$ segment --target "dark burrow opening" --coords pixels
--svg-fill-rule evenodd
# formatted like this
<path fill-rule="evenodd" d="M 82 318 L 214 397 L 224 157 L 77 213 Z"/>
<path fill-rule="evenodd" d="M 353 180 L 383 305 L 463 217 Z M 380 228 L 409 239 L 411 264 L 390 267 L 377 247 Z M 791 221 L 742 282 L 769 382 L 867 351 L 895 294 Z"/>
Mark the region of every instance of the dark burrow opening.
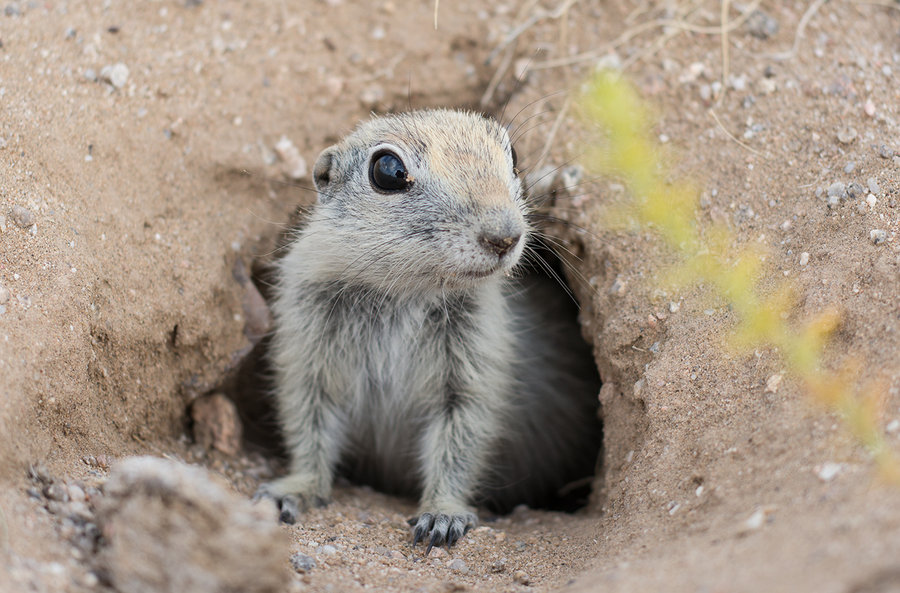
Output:
<path fill-rule="evenodd" d="M 541 307 L 541 317 L 548 326 L 552 326 L 552 343 L 547 352 L 520 352 L 521 356 L 540 364 L 535 358 L 548 356 L 559 367 L 557 377 L 564 375 L 576 377 L 573 381 L 560 380 L 562 390 L 572 386 L 580 390 L 576 407 L 577 421 L 568 426 L 558 421 L 553 426 L 537 424 L 527 427 L 539 442 L 551 430 L 569 439 L 575 431 L 583 445 L 565 462 L 564 479 L 532 495 L 522 495 L 518 501 L 532 508 L 573 512 L 586 506 L 601 469 L 602 427 L 597 396 L 601 383 L 590 346 L 583 340 L 578 319 L 579 305 L 568 285 L 563 263 L 549 246 L 554 239 L 539 239 L 551 231 L 541 228 L 541 215 L 530 222 L 538 228 L 529 245 L 528 255 L 519 266 L 514 291 L 527 292 L 531 301 Z M 236 366 L 218 390 L 225 393 L 236 405 L 242 422 L 244 447 L 276 461 L 276 465 L 286 469 L 287 453 L 279 425 L 272 395 L 272 372 L 268 358 L 269 338 L 263 335 Z M 246 275 L 264 301 L 269 302 L 275 282 L 272 258 L 256 258 Z M 479 507 L 492 513 L 503 514 L 510 512 L 517 504 L 503 493 L 504 486 L 486 489 L 475 501 Z M 394 494 L 383 484 L 373 483 L 346 466 L 338 473 L 354 482 Z M 276 247 L 268 252 L 278 254 L 285 251 L 282 247 L 290 241 L 291 231 L 284 231 L 275 243 Z M 291 220 L 291 228 L 302 226 L 304 209 L 298 208 Z M 545 211 L 553 195 L 539 196 L 541 211 Z"/>

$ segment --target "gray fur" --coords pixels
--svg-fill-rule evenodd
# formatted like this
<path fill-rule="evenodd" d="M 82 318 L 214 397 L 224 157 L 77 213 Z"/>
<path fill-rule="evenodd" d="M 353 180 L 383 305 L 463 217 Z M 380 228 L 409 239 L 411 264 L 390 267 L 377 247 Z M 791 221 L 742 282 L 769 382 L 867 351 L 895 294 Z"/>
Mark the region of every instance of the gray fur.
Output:
<path fill-rule="evenodd" d="M 513 166 L 508 133 L 494 121 L 471 113 L 432 110 L 371 119 L 337 145 L 323 151 L 313 170 L 319 201 L 279 266 L 279 280 L 273 306 L 275 325 L 272 348 L 278 411 L 291 459 L 290 474 L 262 487 L 282 502 L 282 517 L 289 522 L 304 507 L 329 499 L 335 471 L 340 465 L 349 475 L 391 492 L 419 495 L 419 516 L 414 521 L 414 543 L 424 538 L 432 545 L 451 544 L 476 523 L 472 502 L 529 502 L 536 493 L 560 488 L 575 460 L 596 454 L 596 448 L 583 452 L 597 394 L 584 392 L 593 386 L 565 377 L 570 350 L 528 302 L 540 288 L 524 288 L 506 280 L 521 258 L 528 232 L 522 187 Z M 407 190 L 389 194 L 373 189 L 369 176 L 371 156 L 386 148 L 401 157 L 412 183 Z M 499 238 L 512 247 L 503 253 L 484 241 Z"/>

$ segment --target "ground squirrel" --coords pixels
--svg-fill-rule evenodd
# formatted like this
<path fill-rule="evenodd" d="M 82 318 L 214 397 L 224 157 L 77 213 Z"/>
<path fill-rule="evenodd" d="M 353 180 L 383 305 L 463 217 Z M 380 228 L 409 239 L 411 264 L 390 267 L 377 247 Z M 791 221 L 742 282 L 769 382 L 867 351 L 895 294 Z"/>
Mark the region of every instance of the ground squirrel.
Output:
<path fill-rule="evenodd" d="M 291 523 L 306 506 L 328 501 L 336 471 L 385 491 L 420 496 L 419 515 L 411 521 L 414 544 L 451 545 L 478 522 L 472 504 L 507 510 L 520 503 L 539 505 L 555 497 L 563 486 L 592 475 L 599 447 L 600 427 L 596 412 L 599 382 L 573 317 L 559 322 L 557 309 L 567 302 L 541 280 L 516 274 L 531 231 L 514 149 L 505 128 L 483 115 L 447 110 L 426 110 L 374 118 L 320 155 L 312 171 L 319 200 L 278 264 L 273 310 L 275 325 L 271 346 L 277 412 L 291 461 L 288 475 L 264 485 L 260 491 L 279 500 L 282 519 Z"/>

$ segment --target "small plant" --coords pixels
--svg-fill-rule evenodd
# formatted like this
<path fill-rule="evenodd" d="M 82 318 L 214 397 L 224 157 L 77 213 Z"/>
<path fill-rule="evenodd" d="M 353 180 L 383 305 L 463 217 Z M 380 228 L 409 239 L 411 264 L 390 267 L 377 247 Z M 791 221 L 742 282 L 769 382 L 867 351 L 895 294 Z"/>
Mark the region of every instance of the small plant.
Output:
<path fill-rule="evenodd" d="M 678 256 L 680 264 L 670 271 L 669 278 L 675 286 L 706 285 L 729 304 L 739 320 L 728 341 L 741 353 L 766 345 L 777 347 L 783 356 L 787 370 L 802 382 L 813 400 L 840 414 L 849 432 L 869 450 L 883 477 L 894 484 L 900 484 L 900 464 L 895 453 L 886 441 L 880 426 L 883 386 L 875 382 L 860 385 L 861 362 L 849 357 L 836 372 L 824 368 L 823 353 L 830 335 L 841 321 L 838 308 L 828 308 L 803 324 L 793 325 L 786 322 L 795 301 L 792 285 L 785 280 L 771 295 L 764 295 L 757 289 L 763 274 L 761 252 L 755 248 L 733 249 L 734 238 L 726 226 L 698 227 L 696 213 L 697 190 L 687 182 L 669 185 L 665 181 L 671 174 L 660 158 L 660 148 L 653 139 L 651 114 L 634 89 L 616 73 L 600 73 L 587 84 L 580 102 L 587 119 L 604 133 L 604 146 L 588 152 L 587 162 L 601 173 L 618 177 L 629 187 L 630 197 L 624 205 L 611 213 L 610 221 L 614 224 L 630 221 L 653 230 Z"/>

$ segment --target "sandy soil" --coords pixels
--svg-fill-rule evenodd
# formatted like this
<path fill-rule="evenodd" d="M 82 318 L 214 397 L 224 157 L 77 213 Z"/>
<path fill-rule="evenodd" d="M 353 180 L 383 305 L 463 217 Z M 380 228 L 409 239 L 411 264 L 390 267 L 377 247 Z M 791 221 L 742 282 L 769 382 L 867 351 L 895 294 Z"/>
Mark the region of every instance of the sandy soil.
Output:
<path fill-rule="evenodd" d="M 721 10 L 716 2 L 577 1 L 556 20 L 553 3 L 441 3 L 436 32 L 432 3 L 167 1 L 12 2 L 0 17 L 0 366 L 0 582 L 4 591 L 83 591 L 109 588 L 82 545 L 85 524 L 71 521 L 27 468 L 39 462 L 72 499 L 85 495 L 88 519 L 112 459 L 143 452 L 206 464 L 245 495 L 275 470 L 257 454 L 208 452 L 192 441 L 187 408 L 219 383 L 248 346 L 244 290 L 231 271 L 268 254 L 294 206 L 313 197 L 273 153 L 284 135 L 308 162 L 368 113 L 438 105 L 493 109 L 512 125 L 524 168 L 567 163 L 582 152 L 583 129 L 566 97 L 598 63 L 622 67 L 657 110 L 659 138 L 672 148 L 678 171 L 698 179 L 703 189 L 699 222 L 727 221 L 736 243 L 767 248 L 767 287 L 786 277 L 797 282 L 796 320 L 836 303 L 843 311 L 842 325 L 826 358 L 834 366 L 850 353 L 865 362 L 865 375 L 885 384 L 884 426 L 890 442 L 900 449 L 900 161 L 900 10 L 890 2 L 762 2 L 766 16 L 730 32 L 727 92 L 720 105 L 711 104 L 723 67 L 720 36 L 696 27 L 715 27 Z M 623 198 L 616 181 L 595 180 L 559 197 L 554 214 L 571 222 L 553 228 L 584 259 L 571 279 L 582 304 L 582 319 L 605 383 L 600 396 L 605 426 L 604 466 L 592 507 L 575 516 L 524 509 L 484 524 L 450 552 L 425 557 L 409 548 L 406 520 L 414 503 L 342 484 L 333 503 L 290 529 L 284 564 L 298 552 L 316 560 L 309 572 L 292 571 L 291 590 L 708 591 L 896 591 L 900 586 L 900 495 L 877 481 L 867 453 L 844 433 L 840 419 L 813 405 L 789 375 L 773 393 L 765 384 L 785 366 L 772 348 L 735 356 L 723 348 L 724 331 L 736 321 L 727 307 L 701 289 L 665 294 L 654 279 L 669 259 L 649 232 L 609 232 L 602 224 L 604 206 Z M 852 195 L 827 203 L 836 181 Z M 512 75 L 530 61 L 531 73 L 519 84 Z M 885 231 L 881 244 L 869 240 L 872 229 Z"/>

